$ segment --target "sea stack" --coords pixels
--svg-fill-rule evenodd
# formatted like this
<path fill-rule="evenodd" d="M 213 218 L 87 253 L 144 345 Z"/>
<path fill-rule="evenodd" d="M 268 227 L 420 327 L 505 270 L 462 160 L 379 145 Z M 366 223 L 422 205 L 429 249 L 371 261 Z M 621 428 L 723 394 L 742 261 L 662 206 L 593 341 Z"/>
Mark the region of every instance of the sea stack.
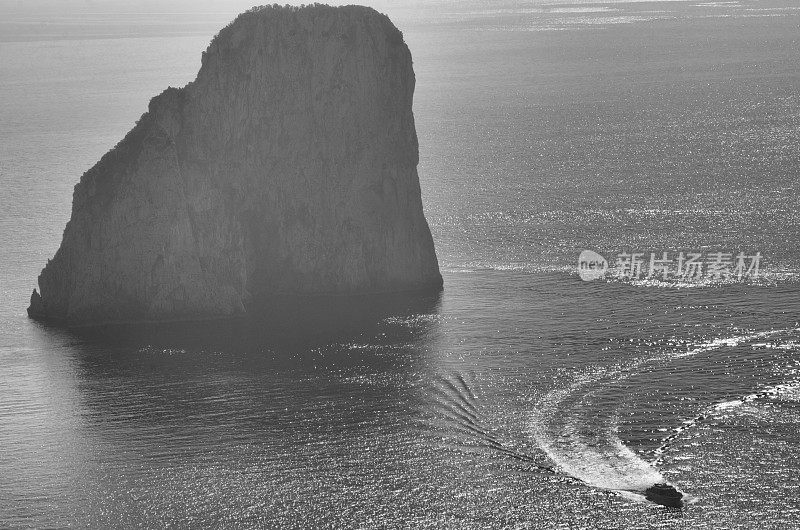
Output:
<path fill-rule="evenodd" d="M 260 7 L 240 15 L 215 37 L 204 54 L 197 79 L 181 89 L 170 88 L 150 101 L 149 109 L 122 141 L 82 176 L 74 191 L 72 211 L 60 248 L 41 273 L 27 313 L 33 318 L 75 324 L 147 320 L 163 321 L 237 315 L 275 295 L 345 294 L 440 290 L 442 283 L 430 230 L 424 217 L 417 169 L 418 149 L 412 106 L 415 82 L 411 55 L 399 31 L 386 16 L 368 7 L 315 5 L 304 7 Z"/>

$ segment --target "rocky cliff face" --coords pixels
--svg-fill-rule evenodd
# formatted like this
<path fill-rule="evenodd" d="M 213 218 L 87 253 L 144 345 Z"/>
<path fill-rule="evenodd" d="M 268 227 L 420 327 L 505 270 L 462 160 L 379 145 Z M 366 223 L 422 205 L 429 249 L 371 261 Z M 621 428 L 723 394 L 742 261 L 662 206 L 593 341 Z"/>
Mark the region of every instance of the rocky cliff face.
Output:
<path fill-rule="evenodd" d="M 40 294 L 34 291 L 28 312 L 32 317 L 78 323 L 176 319 L 231 315 L 245 312 L 252 302 L 266 300 L 273 294 L 357 293 L 439 289 L 442 282 L 429 229 L 423 214 L 417 170 L 418 150 L 412 107 L 415 80 L 410 52 L 390 19 L 369 8 L 353 6 L 338 8 L 318 5 L 300 8 L 262 7 L 243 14 L 218 34 L 204 54 L 197 79 L 182 89 L 169 88 L 150 102 L 148 111 L 122 141 L 82 177 L 74 192 L 72 216 L 66 227 L 61 247 L 39 276 Z"/>

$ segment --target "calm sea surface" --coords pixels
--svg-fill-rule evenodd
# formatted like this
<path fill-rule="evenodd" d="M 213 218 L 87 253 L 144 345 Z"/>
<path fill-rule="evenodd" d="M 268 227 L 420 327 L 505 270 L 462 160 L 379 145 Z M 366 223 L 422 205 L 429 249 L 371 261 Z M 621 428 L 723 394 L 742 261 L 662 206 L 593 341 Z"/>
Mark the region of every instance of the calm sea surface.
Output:
<path fill-rule="evenodd" d="M 82 174 L 126 133 L 159 91 L 191 81 L 209 39 L 237 10 L 125 9 L 79 2 L 74 12 L 53 1 L 25 13 L 17 2 L 0 4 L 0 527 L 263 527 L 800 528 L 800 212 L 800 9 L 793 1 L 509 2 L 431 2 L 402 7 L 380 5 L 403 31 L 414 57 L 422 194 L 445 278 L 445 292 L 432 298 L 354 299 L 295 305 L 242 322 L 69 331 L 29 322 L 24 313 L 38 273 L 57 248 L 70 211 L 72 188 Z M 760 276 L 729 282 L 581 281 L 575 268 L 582 249 L 594 249 L 612 260 L 621 252 L 761 252 Z M 693 499 L 686 509 L 674 512 L 644 501 L 637 492 L 667 480 Z"/>

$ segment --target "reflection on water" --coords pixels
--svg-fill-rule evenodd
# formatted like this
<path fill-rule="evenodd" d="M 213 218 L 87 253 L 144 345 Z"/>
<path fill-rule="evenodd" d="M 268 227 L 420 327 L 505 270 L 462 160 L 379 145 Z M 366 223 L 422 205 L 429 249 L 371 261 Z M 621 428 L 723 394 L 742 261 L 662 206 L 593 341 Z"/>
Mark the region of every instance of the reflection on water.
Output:
<path fill-rule="evenodd" d="M 436 315 L 441 302 L 441 293 L 429 294 L 408 293 L 358 296 L 328 296 L 296 298 L 275 296 L 268 305 L 251 308 L 249 316 L 231 320 L 218 320 L 156 324 L 119 325 L 102 327 L 76 328 L 71 331 L 76 340 L 99 347 L 105 344 L 144 348 L 139 352 L 161 350 L 162 355 L 173 356 L 189 350 L 202 352 L 212 358 L 218 353 L 261 352 L 260 360 L 269 359 L 275 369 L 280 366 L 290 357 L 291 368 L 300 369 L 309 362 L 297 356 L 299 351 L 307 354 L 332 343 L 353 344 L 365 338 L 385 336 L 391 327 L 391 322 L 423 314 Z M 386 337 L 388 342 L 395 343 L 412 338 L 397 336 Z"/>
<path fill-rule="evenodd" d="M 692 477 L 709 475 L 713 456 L 694 443 L 738 409 L 714 405 L 738 400 L 754 408 L 773 398 L 761 388 L 794 388 L 798 334 L 789 317 L 777 323 L 775 314 L 797 314 L 793 286 L 727 286 L 691 289 L 659 289 L 608 282 L 583 282 L 575 275 L 478 271 L 446 274 L 447 288 L 441 296 L 315 300 L 281 306 L 264 317 L 227 322 L 134 326 L 66 331 L 37 325 L 30 350 L 1 351 L 8 375 L 0 384 L 4 481 L 0 486 L 0 496 L 14 501 L 0 508 L 0 519 L 14 523 L 29 517 L 43 527 L 67 521 L 94 526 L 162 526 L 177 520 L 197 525 L 210 523 L 304 526 L 381 526 L 397 517 L 417 527 L 480 527 L 480 520 L 512 525 L 537 520 L 588 527 L 658 521 L 663 516 L 649 504 L 628 501 L 612 493 L 620 489 L 642 490 L 648 481 L 665 478 L 704 502 L 687 513 L 693 523 L 725 524 L 750 509 L 747 495 L 726 499 L 746 469 L 714 481 L 700 484 Z M 773 415 L 765 434 L 774 441 L 793 436 L 786 415 Z M 780 408 L 796 405 L 796 395 L 782 389 Z M 791 481 L 771 486 L 783 490 L 797 484 Z M 764 475 L 748 480 L 759 484 L 772 480 Z M 762 455 L 768 469 L 781 465 Z M 737 310 L 742 300 L 748 300 L 748 312 Z M 715 412 L 698 420 L 698 410 Z"/>
<path fill-rule="evenodd" d="M 313 500 L 313 493 L 367 479 L 391 480 L 391 472 L 379 465 L 366 467 L 359 459 L 384 450 L 381 432 L 398 428 L 386 418 L 406 414 L 410 379 L 417 371 L 427 348 L 435 339 L 439 296 L 319 298 L 292 303 L 284 301 L 254 318 L 239 321 L 127 326 L 67 331 L 44 327 L 37 333 L 42 348 L 23 352 L 29 368 L 6 381 L 5 395 L 17 394 L 18 401 L 4 404 L 4 428 L 0 437 L 7 460 L 2 463 L 10 478 L 0 492 L 19 501 L 1 519 L 21 522 L 26 517 L 55 522 L 69 513 L 75 520 L 93 525 L 109 523 L 125 513 L 124 524 L 155 524 L 176 518 L 225 521 L 228 509 L 236 521 L 248 520 L 236 506 L 249 505 L 255 520 L 269 520 L 276 509 L 289 516 L 297 499 Z"/>

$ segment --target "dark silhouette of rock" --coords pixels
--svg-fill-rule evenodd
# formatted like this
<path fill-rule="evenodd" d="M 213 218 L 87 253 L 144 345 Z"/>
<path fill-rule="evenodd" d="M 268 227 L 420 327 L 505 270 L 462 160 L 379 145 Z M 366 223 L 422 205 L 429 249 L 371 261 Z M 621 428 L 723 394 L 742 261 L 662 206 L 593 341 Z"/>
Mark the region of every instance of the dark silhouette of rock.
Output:
<path fill-rule="evenodd" d="M 415 80 L 410 52 L 391 20 L 368 7 L 261 7 L 242 14 L 214 38 L 204 55 L 197 79 L 182 89 L 169 88 L 150 102 L 149 109 L 125 138 L 82 177 L 74 192 L 72 214 L 59 249 L 41 273 L 28 310 L 31 317 L 80 324 L 119 321 L 188 319 L 236 315 L 276 294 L 373 293 L 441 289 L 442 282 L 430 232 L 423 214 L 417 169 L 418 149 L 412 106 Z"/>

